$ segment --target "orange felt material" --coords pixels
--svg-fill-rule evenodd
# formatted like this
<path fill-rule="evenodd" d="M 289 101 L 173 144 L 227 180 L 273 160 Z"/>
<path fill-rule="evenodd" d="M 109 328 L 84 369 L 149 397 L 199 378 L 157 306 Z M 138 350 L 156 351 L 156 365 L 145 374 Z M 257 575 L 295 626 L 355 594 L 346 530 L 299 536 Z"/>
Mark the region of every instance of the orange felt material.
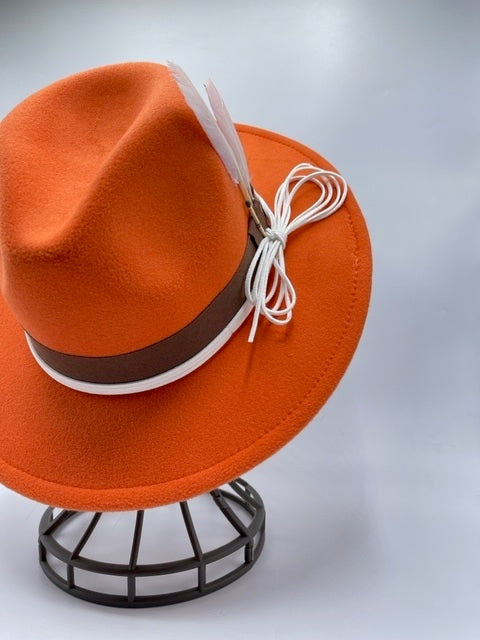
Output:
<path fill-rule="evenodd" d="M 342 209 L 325 220 L 302 229 L 290 236 L 285 253 L 288 272 L 299 298 L 290 324 L 282 328 L 261 320 L 254 343 L 248 344 L 249 319 L 212 360 L 175 383 L 141 394 L 111 397 L 87 395 L 59 385 L 39 368 L 28 350 L 22 328 L 51 348 L 89 355 L 122 352 L 157 341 L 190 321 L 227 282 L 235 270 L 245 247 L 246 211 L 240 195 L 163 66 L 137 62 L 89 71 L 61 81 L 28 99 L 0 123 L 0 222 L 3 290 L 6 301 L 0 301 L 1 348 L 0 353 L 0 481 L 14 490 L 45 503 L 77 510 L 114 510 L 139 509 L 186 499 L 233 479 L 274 453 L 306 425 L 329 397 L 346 369 L 359 340 L 368 307 L 371 278 L 369 235 L 351 190 Z M 296 163 L 308 161 L 327 169 L 333 168 L 319 154 L 296 142 L 260 128 L 238 126 L 256 190 L 272 205 L 276 189 Z M 298 214 L 312 195 L 306 192 L 294 204 Z"/>
<path fill-rule="evenodd" d="M 247 220 L 243 200 L 165 67 L 154 64 L 127 64 L 91 70 L 60 81 L 31 96 L 8 115 L 0 127 L 1 224 L 4 274 L 2 292 L 23 328 L 42 344 L 65 353 L 90 356 L 114 355 L 143 348 L 176 332 L 198 315 L 227 283 L 239 264 L 245 248 Z"/>

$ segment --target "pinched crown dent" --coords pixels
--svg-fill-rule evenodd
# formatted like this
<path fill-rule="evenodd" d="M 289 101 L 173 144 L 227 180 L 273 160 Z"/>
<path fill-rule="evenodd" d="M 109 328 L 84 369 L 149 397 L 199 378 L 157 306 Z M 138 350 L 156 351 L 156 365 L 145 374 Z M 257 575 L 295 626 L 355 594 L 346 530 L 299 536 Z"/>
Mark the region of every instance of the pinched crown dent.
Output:
<path fill-rule="evenodd" d="M 138 349 L 173 334 L 195 318 L 223 288 L 238 267 L 246 245 L 247 214 L 241 196 L 165 68 L 151 63 L 133 63 L 99 68 L 64 79 L 28 98 L 0 123 L 0 169 L 5 177 L 0 182 L 0 231 L 4 269 L 3 288 L 6 299 L 21 325 L 36 339 L 51 348 L 68 353 L 86 355 L 112 355 Z"/>

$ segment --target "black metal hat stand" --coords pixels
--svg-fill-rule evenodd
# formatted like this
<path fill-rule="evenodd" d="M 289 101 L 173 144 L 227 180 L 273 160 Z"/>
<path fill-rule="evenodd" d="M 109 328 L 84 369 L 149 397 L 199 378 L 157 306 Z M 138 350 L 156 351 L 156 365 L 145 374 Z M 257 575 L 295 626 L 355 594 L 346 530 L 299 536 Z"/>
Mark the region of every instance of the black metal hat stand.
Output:
<path fill-rule="evenodd" d="M 126 546 L 129 558 L 123 563 L 87 558 L 88 544 L 99 530 L 106 515 L 102 512 L 90 513 L 49 508 L 44 513 L 39 526 L 39 558 L 41 567 L 48 578 L 59 588 L 71 595 L 97 604 L 129 608 L 153 607 L 177 603 L 200 597 L 227 586 L 252 568 L 262 551 L 265 539 L 265 509 L 260 495 L 243 479 L 239 478 L 229 483 L 229 489 L 216 489 L 203 496 L 204 502 L 208 498 L 207 511 L 214 516 L 202 514 L 211 523 L 210 532 L 195 524 L 191 501 L 178 502 L 175 510 L 188 541 L 189 553 L 179 559 L 157 562 L 140 562 L 143 541 L 148 533 L 150 551 L 157 548 L 159 557 L 169 547 L 162 526 L 146 532 L 146 515 L 166 508 L 133 512 L 133 533 Z M 114 530 L 108 534 L 108 544 L 114 547 L 117 540 Z M 218 528 L 222 529 L 222 543 L 218 544 Z M 114 579 L 115 589 L 110 588 Z"/>

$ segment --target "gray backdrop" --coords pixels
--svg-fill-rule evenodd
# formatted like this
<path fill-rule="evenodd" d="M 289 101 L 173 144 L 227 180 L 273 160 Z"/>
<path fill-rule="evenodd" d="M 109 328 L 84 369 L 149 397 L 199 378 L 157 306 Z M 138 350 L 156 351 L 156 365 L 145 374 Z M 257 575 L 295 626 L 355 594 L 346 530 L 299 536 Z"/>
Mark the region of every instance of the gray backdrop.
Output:
<path fill-rule="evenodd" d="M 2 0 L 0 7 L 0 118 L 31 92 L 60 77 L 92 66 L 128 60 L 176 60 L 198 85 L 211 76 L 223 94 L 235 119 L 281 132 L 315 148 L 335 164 L 347 178 L 364 210 L 373 243 L 375 275 L 371 307 L 363 339 L 348 373 L 323 411 L 297 439 L 246 477 L 262 492 L 268 507 L 268 546 L 255 569 L 233 586 L 208 598 L 164 609 L 135 612 L 105 609 L 66 597 L 47 582 L 36 565 L 35 530 L 43 507 L 0 487 L 0 621 L 2 639 L 137 637 L 380 640 L 478 639 L 480 618 L 479 316 L 479 68 L 480 5 L 472 0 L 399 2 L 390 0 L 214 1 L 102 0 L 98 1 Z"/>

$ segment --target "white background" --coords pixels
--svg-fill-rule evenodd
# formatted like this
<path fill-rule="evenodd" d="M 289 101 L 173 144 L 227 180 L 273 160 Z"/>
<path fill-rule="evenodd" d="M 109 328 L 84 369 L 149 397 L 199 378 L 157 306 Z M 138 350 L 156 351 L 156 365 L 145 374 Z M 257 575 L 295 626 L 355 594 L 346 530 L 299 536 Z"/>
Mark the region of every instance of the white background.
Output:
<path fill-rule="evenodd" d="M 155 610 L 129 611 L 103 608 L 69 598 L 47 582 L 36 563 L 36 527 L 44 507 L 0 488 L 0 635 L 2 639 L 167 638 L 382 640 L 479 639 L 480 627 L 479 256 L 480 134 L 479 63 L 480 5 L 473 1 L 312 0 L 292 1 L 125 1 L 2 0 L 0 7 L 0 118 L 31 92 L 63 76 L 93 66 L 128 60 L 177 61 L 198 85 L 212 76 L 236 120 L 278 131 L 306 143 L 327 157 L 346 176 L 364 211 L 372 238 L 375 274 L 371 308 L 363 339 L 348 373 L 323 411 L 297 439 L 246 477 L 262 492 L 268 508 L 268 539 L 264 554 L 253 571 L 225 590 L 193 602 Z"/>

